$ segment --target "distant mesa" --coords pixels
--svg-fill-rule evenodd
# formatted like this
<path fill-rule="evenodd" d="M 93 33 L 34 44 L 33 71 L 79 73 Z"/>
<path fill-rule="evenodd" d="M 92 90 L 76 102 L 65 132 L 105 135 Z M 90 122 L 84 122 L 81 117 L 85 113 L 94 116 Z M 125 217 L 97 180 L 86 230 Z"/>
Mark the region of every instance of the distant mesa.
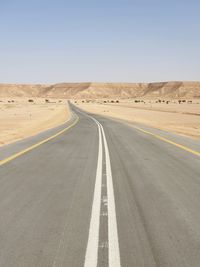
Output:
<path fill-rule="evenodd" d="M 0 84 L 0 97 L 42 97 L 70 99 L 107 99 L 111 98 L 114 99 L 121 98 L 119 99 L 126 98 L 158 98 L 156 97 L 165 98 L 184 98 L 188 99 L 195 98 L 200 98 L 200 82 L 162 82 L 158 83 L 61 83 L 49 85 L 35 84 L 36 85 L 24 84 Z"/>

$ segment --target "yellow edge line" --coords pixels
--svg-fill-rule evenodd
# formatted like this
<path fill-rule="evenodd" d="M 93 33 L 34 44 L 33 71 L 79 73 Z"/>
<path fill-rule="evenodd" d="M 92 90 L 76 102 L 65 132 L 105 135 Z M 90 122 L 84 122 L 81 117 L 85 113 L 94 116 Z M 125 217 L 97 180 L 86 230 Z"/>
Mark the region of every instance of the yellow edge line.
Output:
<path fill-rule="evenodd" d="M 4 165 L 4 164 L 9 162 L 26 153 L 30 151 L 47 142 L 55 138 L 65 132 L 69 129 L 76 125 L 79 119 L 80 118 L 76 115 L 77 117 L 75 121 L 71 125 L 67 127 L 55 134 L 35 144 L 23 150 L 8 157 L 0 161 L 0 166 Z"/>
<path fill-rule="evenodd" d="M 182 145 L 177 143 L 165 138 L 158 135 L 152 133 L 148 131 L 142 129 L 138 127 L 135 126 L 133 127 L 140 131 L 147 134 L 152 136 L 165 142 L 173 145 L 188 152 L 190 152 L 190 153 L 200 157 L 200 152 L 194 150 Z"/>

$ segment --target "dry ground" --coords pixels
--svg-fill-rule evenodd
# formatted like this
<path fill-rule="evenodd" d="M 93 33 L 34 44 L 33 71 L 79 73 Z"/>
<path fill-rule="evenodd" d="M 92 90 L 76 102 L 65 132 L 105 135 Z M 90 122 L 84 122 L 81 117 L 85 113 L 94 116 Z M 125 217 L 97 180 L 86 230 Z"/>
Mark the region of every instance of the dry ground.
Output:
<path fill-rule="evenodd" d="M 160 129 L 176 133 L 183 135 L 189 136 L 196 139 L 200 139 L 200 100 L 193 100 L 193 104 L 185 103 L 180 104 L 176 101 L 170 101 L 169 104 L 163 103 L 158 103 L 154 100 L 145 100 L 145 103 L 135 103 L 134 100 L 125 100 L 123 101 L 119 101 L 119 103 L 104 103 L 104 101 L 93 101 L 93 103 L 82 103 L 82 101 L 78 101 L 77 103 L 79 107 L 89 112 L 120 119 L 125 120 L 131 123 L 140 123 L 144 124 Z"/>
<path fill-rule="evenodd" d="M 36 134 L 42 131 L 56 126 L 60 124 L 65 122 L 69 117 L 69 112 L 68 105 L 66 105 L 66 101 L 58 102 L 60 101 L 53 99 L 54 103 L 45 103 L 45 99 L 34 99 L 34 103 L 29 103 L 27 99 L 23 98 L 15 99 L 11 99 L 15 101 L 8 104 L 9 99 L 1 99 L 0 106 L 0 146 Z"/>
<path fill-rule="evenodd" d="M 178 81 L 176 82 L 168 82 L 146 83 L 96 83 L 92 82 L 84 83 L 69 83 L 47 84 L 0 84 L 0 97 L 36 97 L 40 98 L 45 97 L 51 98 L 76 99 L 101 99 L 105 98 L 110 99 L 123 99 L 143 97 L 143 98 L 148 99 L 163 98 L 178 99 L 182 98 L 183 99 L 200 98 L 200 82 L 186 82 Z"/>

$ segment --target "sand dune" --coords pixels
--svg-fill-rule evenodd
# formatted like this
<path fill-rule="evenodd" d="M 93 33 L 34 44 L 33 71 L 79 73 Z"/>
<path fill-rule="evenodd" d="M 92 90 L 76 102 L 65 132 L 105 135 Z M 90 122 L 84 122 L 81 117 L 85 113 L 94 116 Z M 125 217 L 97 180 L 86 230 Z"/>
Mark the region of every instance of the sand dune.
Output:
<path fill-rule="evenodd" d="M 91 99 L 114 98 L 149 98 L 147 99 L 156 98 L 184 98 L 189 99 L 196 98 L 200 98 L 200 82 L 162 82 L 158 83 L 63 83 L 51 85 L 44 85 L 40 84 L 36 85 L 32 85 L 6 84 L 0 84 L 0 98 L 5 97 L 49 97 L 54 98 L 77 99 Z"/>

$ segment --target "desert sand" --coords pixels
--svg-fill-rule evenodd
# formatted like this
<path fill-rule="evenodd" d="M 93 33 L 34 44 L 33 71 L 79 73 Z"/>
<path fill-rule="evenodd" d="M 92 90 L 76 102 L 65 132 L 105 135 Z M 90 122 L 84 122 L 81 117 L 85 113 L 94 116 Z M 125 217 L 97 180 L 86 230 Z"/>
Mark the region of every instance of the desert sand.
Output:
<path fill-rule="evenodd" d="M 161 129 L 181 134 L 190 136 L 194 138 L 200 138 L 200 103 L 200 82 L 183 82 L 178 82 L 140 83 L 70 83 L 48 84 L 0 84 L 0 145 L 2 145 L 37 133 L 44 130 L 55 126 L 65 121 L 69 116 L 69 111 L 63 103 L 68 99 L 78 102 L 81 107 L 90 112 L 102 114 L 108 116 L 125 120 L 131 123 L 135 122 L 149 125 Z M 28 99 L 34 99 L 34 103 L 28 103 Z M 45 103 L 45 99 L 51 99 L 51 103 Z M 180 104 L 178 102 L 179 99 L 185 101 Z"/>
<path fill-rule="evenodd" d="M 34 103 L 29 103 L 27 98 L 18 98 L 12 99 L 12 103 L 10 99 L 1 99 L 0 106 L 0 146 L 10 143 L 14 141 L 22 139 L 26 137 L 32 136 L 40 132 L 59 125 L 63 123 L 68 120 L 70 116 L 68 106 L 64 101 L 61 102 L 53 100 L 54 103 L 45 103 L 45 99 L 33 99 Z"/>
<path fill-rule="evenodd" d="M 156 128 L 160 129 L 191 137 L 196 139 L 200 139 L 200 101 L 196 100 L 197 101 L 193 100 L 193 103 L 182 103 L 180 104 L 176 101 L 172 101 L 167 104 L 166 103 L 157 103 L 151 100 L 140 103 L 135 103 L 134 100 L 123 101 L 119 101 L 119 103 L 104 103 L 104 101 L 94 101 L 87 104 L 83 99 L 84 103 L 81 101 L 76 101 L 76 105 L 84 110 L 89 112 L 106 116 L 113 118 L 121 119 L 131 124 L 138 123 L 144 124 Z"/>

